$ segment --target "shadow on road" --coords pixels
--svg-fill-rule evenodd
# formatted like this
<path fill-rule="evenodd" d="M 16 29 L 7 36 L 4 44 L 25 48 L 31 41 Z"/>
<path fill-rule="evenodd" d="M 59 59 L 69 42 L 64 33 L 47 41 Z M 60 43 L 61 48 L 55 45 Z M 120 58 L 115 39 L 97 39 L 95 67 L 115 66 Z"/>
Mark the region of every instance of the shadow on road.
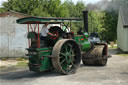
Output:
<path fill-rule="evenodd" d="M 107 65 L 103 66 L 99 66 L 94 64 L 90 65 L 92 64 L 88 65 L 81 64 L 80 67 L 89 67 L 93 68 L 97 67 L 98 68 L 102 68 L 106 66 Z"/>
<path fill-rule="evenodd" d="M 51 77 L 62 76 L 64 75 L 61 75 L 58 73 L 54 71 L 48 72 L 37 73 L 31 72 L 27 70 L 21 70 L 23 71 L 19 71 L 4 73 L 0 74 L 0 79 L 9 80 L 16 80 L 26 78 L 33 78 L 46 77 Z"/>
<path fill-rule="evenodd" d="M 123 73 L 119 73 L 121 74 L 128 75 L 128 72 L 121 72 Z"/>

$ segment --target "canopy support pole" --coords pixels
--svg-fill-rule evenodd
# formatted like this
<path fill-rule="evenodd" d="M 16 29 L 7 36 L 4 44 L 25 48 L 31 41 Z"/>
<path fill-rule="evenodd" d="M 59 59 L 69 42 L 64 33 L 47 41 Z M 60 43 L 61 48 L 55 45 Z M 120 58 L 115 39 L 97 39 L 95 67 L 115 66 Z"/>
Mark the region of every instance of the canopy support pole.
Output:
<path fill-rule="evenodd" d="M 30 39 L 28 39 L 28 45 L 30 49 Z M 29 24 L 27 24 L 28 26 L 28 34 L 29 32 Z"/>
<path fill-rule="evenodd" d="M 38 24 L 38 48 L 40 48 L 40 41 L 39 30 L 39 22 Z"/>

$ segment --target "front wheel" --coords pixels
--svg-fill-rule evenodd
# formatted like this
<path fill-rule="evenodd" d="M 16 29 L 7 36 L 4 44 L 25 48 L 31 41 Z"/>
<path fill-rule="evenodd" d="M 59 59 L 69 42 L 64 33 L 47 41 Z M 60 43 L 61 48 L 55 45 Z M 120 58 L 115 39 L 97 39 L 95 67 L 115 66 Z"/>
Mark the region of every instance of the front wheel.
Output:
<path fill-rule="evenodd" d="M 61 39 L 63 40 L 59 40 L 55 45 L 53 49 L 52 56 L 52 62 L 55 69 L 57 71 L 64 74 L 70 74 L 75 73 L 80 64 L 81 60 L 81 53 L 80 49 L 78 45 L 74 40 L 68 39 Z"/>

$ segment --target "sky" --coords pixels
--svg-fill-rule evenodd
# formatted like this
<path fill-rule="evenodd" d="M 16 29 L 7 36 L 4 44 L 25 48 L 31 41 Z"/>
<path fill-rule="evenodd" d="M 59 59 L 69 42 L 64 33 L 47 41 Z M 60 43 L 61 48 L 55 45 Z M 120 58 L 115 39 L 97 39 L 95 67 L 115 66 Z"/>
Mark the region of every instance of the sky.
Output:
<path fill-rule="evenodd" d="M 75 3 L 78 1 L 82 1 L 86 3 L 86 4 L 91 3 L 95 3 L 99 1 L 102 1 L 100 0 L 71 0 Z M 0 7 L 3 2 L 3 1 L 7 1 L 9 0 L 0 0 Z M 66 0 L 62 0 L 60 1 L 64 1 Z"/>

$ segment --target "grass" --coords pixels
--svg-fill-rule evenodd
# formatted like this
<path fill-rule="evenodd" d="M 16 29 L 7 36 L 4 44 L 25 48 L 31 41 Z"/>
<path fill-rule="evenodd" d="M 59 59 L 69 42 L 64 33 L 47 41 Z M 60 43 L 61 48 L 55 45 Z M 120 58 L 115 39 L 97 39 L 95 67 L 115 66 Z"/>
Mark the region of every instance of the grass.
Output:
<path fill-rule="evenodd" d="M 6 61 L 10 58 L 6 57 L 0 57 L 0 60 L 5 61 Z"/>
<path fill-rule="evenodd" d="M 19 61 L 16 65 L 6 66 L 0 66 L 0 69 L 2 69 L 10 67 L 25 67 L 29 64 L 26 64 L 29 62 L 25 61 Z"/>
<path fill-rule="evenodd" d="M 16 65 L 6 66 L 0 66 L 0 73 L 3 72 L 9 72 L 17 70 L 22 68 L 26 68 L 28 65 L 27 66 L 27 61 L 19 61 Z"/>
<path fill-rule="evenodd" d="M 27 67 L 28 66 L 27 62 L 28 64 L 28 60 L 23 58 L 18 58 L 14 59 L 17 60 L 13 62 L 17 62 L 16 65 L 10 65 L 0 66 L 0 70 L 5 70 L 9 68 L 14 68 Z M 8 60 L 11 60 L 7 58 L 3 58 L 0 60 L 8 62 Z M 11 64 L 11 63 L 10 62 L 10 64 Z"/>
<path fill-rule="evenodd" d="M 117 45 L 114 45 L 113 48 L 110 44 L 109 48 L 112 49 L 117 49 Z"/>
<path fill-rule="evenodd" d="M 21 61 L 17 63 L 16 66 L 17 67 L 26 67 L 27 65 L 27 61 Z"/>
<path fill-rule="evenodd" d="M 1 70 L 7 68 L 7 66 L 0 66 L 0 68 Z"/>
<path fill-rule="evenodd" d="M 128 54 L 116 54 L 120 56 L 124 56 L 128 57 Z"/>
<path fill-rule="evenodd" d="M 0 57 L 0 60 L 4 61 L 11 60 L 22 61 L 24 61 L 29 60 L 27 58 L 23 57 L 16 57 L 18 58 L 14 57 Z"/>
<path fill-rule="evenodd" d="M 16 61 L 24 61 L 28 59 L 22 57 L 18 57 L 17 59 L 16 57 Z"/>
<path fill-rule="evenodd" d="M 3 72 L 9 72 L 17 70 L 22 68 L 26 68 L 28 66 L 27 62 L 28 64 L 28 59 L 23 57 L 14 58 L 4 57 L 0 57 L 0 60 L 3 61 L 10 63 L 10 64 L 8 65 L 6 65 L 0 66 L 0 73 Z M 16 64 L 12 64 L 11 63 L 12 62 L 16 62 Z M 10 61 L 11 60 L 12 60 L 14 61 Z M 5 62 L 5 64 L 6 64 L 6 63 Z"/>

